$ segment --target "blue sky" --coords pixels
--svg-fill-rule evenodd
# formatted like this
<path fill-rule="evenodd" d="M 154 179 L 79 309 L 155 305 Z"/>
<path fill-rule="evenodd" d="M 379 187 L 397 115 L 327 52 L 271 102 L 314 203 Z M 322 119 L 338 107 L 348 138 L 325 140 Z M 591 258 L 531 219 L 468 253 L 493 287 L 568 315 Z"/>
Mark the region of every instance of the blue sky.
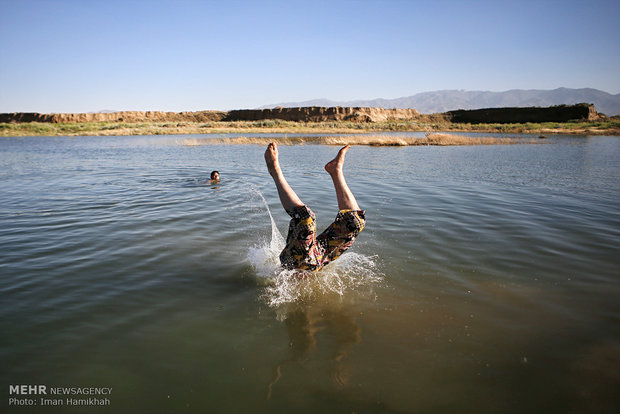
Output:
<path fill-rule="evenodd" d="M 372 1 L 229 1 L 0 0 L 0 112 L 86 112 L 104 110 L 160 110 L 169 111 L 252 108 L 267 104 L 323 98 L 343 100 L 404 97 L 420 92 L 448 89 L 485 90 L 577 88 L 590 87 L 620 94 L 620 1 L 436 1 L 394 0 Z"/>

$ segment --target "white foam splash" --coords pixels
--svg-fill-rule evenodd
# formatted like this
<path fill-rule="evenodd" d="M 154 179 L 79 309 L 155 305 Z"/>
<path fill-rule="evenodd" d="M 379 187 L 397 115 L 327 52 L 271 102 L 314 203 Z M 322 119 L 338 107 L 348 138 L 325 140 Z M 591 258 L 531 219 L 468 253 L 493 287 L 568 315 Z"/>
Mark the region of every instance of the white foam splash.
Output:
<path fill-rule="evenodd" d="M 278 270 L 280 266 L 279 255 L 285 245 L 285 241 L 278 229 L 276 225 L 268 205 L 262 193 L 255 189 L 256 194 L 261 198 L 269 215 L 271 223 L 271 239 L 268 241 L 264 241 L 258 245 L 250 248 L 248 252 L 248 259 L 253 267 L 257 270 L 258 275 L 264 277 L 272 275 Z"/>
<path fill-rule="evenodd" d="M 318 272 L 304 272 L 281 269 L 279 255 L 285 244 L 285 239 L 278 230 L 266 201 L 261 193 L 255 190 L 262 200 L 269 215 L 271 223 L 271 240 L 265 240 L 257 245 L 250 248 L 248 252 L 248 260 L 256 271 L 259 283 L 265 286 L 262 298 L 269 306 L 276 307 L 289 303 L 297 302 L 314 301 L 334 296 L 341 297 L 348 292 L 354 292 L 358 294 L 367 294 L 383 277 L 377 267 L 377 256 L 366 256 L 358 253 L 348 252 Z"/>
<path fill-rule="evenodd" d="M 302 273 L 292 270 L 281 270 L 267 280 L 267 285 L 262 296 L 269 306 L 274 307 L 293 302 L 310 302 L 328 300 L 338 297 L 342 297 L 348 293 L 355 293 L 360 295 L 369 294 L 373 285 L 382 280 L 382 276 L 377 270 L 374 258 L 350 252 L 344 254 L 338 259 L 319 271 L 312 273 Z"/>

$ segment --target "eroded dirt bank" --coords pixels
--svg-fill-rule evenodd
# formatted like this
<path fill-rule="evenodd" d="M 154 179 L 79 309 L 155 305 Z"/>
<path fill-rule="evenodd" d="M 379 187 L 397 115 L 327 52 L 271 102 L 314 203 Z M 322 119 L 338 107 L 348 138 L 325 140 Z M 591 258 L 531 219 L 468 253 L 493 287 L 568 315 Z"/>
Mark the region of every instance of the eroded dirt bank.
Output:
<path fill-rule="evenodd" d="M 60 123 L 111 122 L 197 122 L 278 120 L 298 122 L 324 122 L 328 121 L 367 122 L 384 122 L 410 120 L 424 120 L 431 116 L 442 118 L 446 121 L 457 123 L 513 123 L 536 122 L 564 122 L 574 120 L 593 121 L 601 118 L 592 104 L 578 104 L 547 107 L 510 108 L 492 108 L 473 110 L 462 110 L 450 111 L 442 114 L 422 115 L 415 109 L 393 109 L 362 107 L 309 107 L 235 110 L 229 111 L 168 112 L 154 111 L 126 111 L 110 113 L 60 113 L 56 114 L 24 113 L 0 113 L 0 123 L 14 123 L 37 122 Z"/>

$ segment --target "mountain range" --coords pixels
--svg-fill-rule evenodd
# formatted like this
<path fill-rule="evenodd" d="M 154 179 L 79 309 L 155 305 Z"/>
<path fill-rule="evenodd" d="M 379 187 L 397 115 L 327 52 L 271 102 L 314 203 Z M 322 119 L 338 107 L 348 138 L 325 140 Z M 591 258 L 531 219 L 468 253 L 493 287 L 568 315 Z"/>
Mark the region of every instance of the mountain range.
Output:
<path fill-rule="evenodd" d="M 460 109 L 473 109 L 499 107 L 524 107 L 535 106 L 542 107 L 566 104 L 587 103 L 593 104 L 598 112 L 609 116 L 620 115 L 620 94 L 610 94 L 600 90 L 589 88 L 574 89 L 566 88 L 559 88 L 551 90 L 525 90 L 517 89 L 500 92 L 480 91 L 450 90 L 433 91 L 420 93 L 410 96 L 393 99 L 382 99 L 343 101 L 335 101 L 327 99 L 317 99 L 300 102 L 291 102 L 267 105 L 260 108 L 321 106 L 326 107 L 340 106 L 347 107 L 413 108 L 422 113 L 438 113 Z"/>

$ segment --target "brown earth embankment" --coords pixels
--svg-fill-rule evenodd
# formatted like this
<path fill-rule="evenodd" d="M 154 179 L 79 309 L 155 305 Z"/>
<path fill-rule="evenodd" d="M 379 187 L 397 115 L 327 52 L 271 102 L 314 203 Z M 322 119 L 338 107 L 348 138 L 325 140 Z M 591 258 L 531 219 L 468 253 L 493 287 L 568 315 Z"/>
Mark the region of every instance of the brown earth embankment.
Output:
<path fill-rule="evenodd" d="M 0 113 L 0 123 L 25 123 L 32 122 L 55 123 L 121 122 L 128 123 L 151 122 L 203 122 L 279 120 L 297 122 L 312 122 L 343 121 L 365 123 L 374 123 L 395 121 L 444 122 L 477 124 L 482 123 L 521 123 L 564 122 L 577 120 L 586 121 L 600 120 L 600 116 L 592 104 L 583 104 L 555 106 L 549 107 L 534 107 L 490 108 L 471 110 L 456 110 L 440 114 L 422 115 L 415 109 L 392 109 L 365 107 L 308 107 L 236 110 L 228 111 L 171 112 L 151 111 L 127 111 L 111 113 L 67 113 L 51 114 L 29 113 Z"/>
<path fill-rule="evenodd" d="M 595 121 L 601 119 L 593 104 L 580 103 L 573 105 L 563 105 L 547 107 L 517 107 L 495 108 L 488 108 L 472 110 L 464 110 L 448 111 L 446 114 L 449 121 L 456 123 L 521 123 L 564 122 L 576 120 L 587 121 Z"/>
<path fill-rule="evenodd" d="M 352 108 L 354 107 L 314 107 L 282 108 L 271 109 L 219 111 L 180 112 L 143 111 L 127 111 L 111 113 L 55 113 L 51 114 L 31 113 L 6 113 L 0 114 L 0 122 L 6 123 L 13 122 L 19 123 L 32 122 L 63 123 L 108 122 L 202 122 L 225 121 L 251 121 L 276 119 L 288 121 L 305 122 L 341 121 L 360 122 L 383 122 L 391 120 L 407 120 L 419 118 L 420 113 L 414 109 Z"/>
<path fill-rule="evenodd" d="M 54 113 L 50 114 L 32 113 L 4 113 L 0 114 L 0 121 L 5 123 L 14 122 L 20 123 L 29 122 L 68 123 L 103 122 L 201 122 L 220 121 L 226 116 L 227 112 L 221 111 L 176 112 L 148 111 L 121 111 L 123 112 L 105 113 Z"/>
<path fill-rule="evenodd" d="M 290 108 L 279 107 L 271 109 L 243 110 L 234 110 L 229 112 L 225 119 L 229 121 L 251 121 L 272 119 L 276 119 L 288 121 L 305 122 L 344 121 L 355 122 L 383 122 L 393 120 L 408 120 L 417 119 L 420 115 L 418 111 L 414 109 L 390 109 L 366 107 L 300 107 Z"/>

